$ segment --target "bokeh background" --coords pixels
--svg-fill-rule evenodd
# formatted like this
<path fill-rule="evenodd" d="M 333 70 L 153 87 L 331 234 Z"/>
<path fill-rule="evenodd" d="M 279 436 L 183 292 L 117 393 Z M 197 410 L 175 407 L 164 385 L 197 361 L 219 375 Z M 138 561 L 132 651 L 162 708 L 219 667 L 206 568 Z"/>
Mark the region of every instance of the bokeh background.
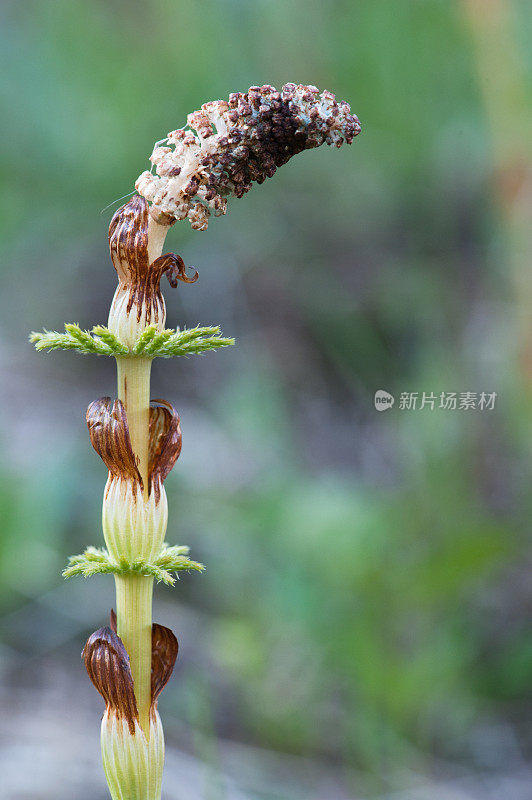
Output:
<path fill-rule="evenodd" d="M 175 590 L 156 588 L 155 619 L 177 631 L 181 656 L 160 704 L 169 748 L 164 789 L 166 800 L 308 800 L 524 798 L 532 797 L 531 463 L 532 285 L 530 274 L 532 190 L 532 9 L 528 0 L 291 0 L 91 0 L 4 2 L 1 9 L 2 177 L 0 540 L 2 796 L 14 800 L 103 800 L 107 794 L 99 759 L 100 699 L 87 679 L 79 655 L 88 634 L 105 622 L 114 597 L 109 577 L 63 582 L 60 573 L 69 555 L 102 541 L 99 512 L 106 470 L 89 444 L 83 415 L 90 400 L 114 392 L 114 364 L 105 359 L 64 353 L 36 354 L 26 340 L 29 330 L 105 322 L 116 281 L 107 250 L 107 223 L 159 140 L 203 103 L 259 83 L 311 82 L 351 102 L 364 127 L 354 146 L 303 153 L 198 234 L 185 221 L 173 227 L 167 243 L 200 271 L 199 283 L 166 292 L 169 325 L 220 324 L 238 347 L 187 360 L 154 363 L 153 391 L 178 407 L 184 434 L 183 454 L 166 482 L 171 512 L 168 540 L 189 545 L 208 572 L 183 576 Z M 494 410 L 400 409 L 400 393 L 497 392 Z M 373 404 L 378 388 L 396 396 L 394 408 L 379 414 Z"/>

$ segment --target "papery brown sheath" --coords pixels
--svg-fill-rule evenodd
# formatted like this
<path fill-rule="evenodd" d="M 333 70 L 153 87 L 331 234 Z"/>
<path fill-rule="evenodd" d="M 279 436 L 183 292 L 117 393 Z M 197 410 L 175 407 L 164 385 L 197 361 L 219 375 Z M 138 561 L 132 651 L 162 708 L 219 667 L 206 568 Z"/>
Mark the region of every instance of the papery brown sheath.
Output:
<path fill-rule="evenodd" d="M 112 401 L 111 397 L 102 397 L 88 405 L 86 417 L 91 443 L 93 447 L 103 460 L 110 473 L 114 477 L 138 482 L 142 489 L 142 480 L 137 465 L 137 461 L 132 449 L 127 418 L 123 403 L 119 400 Z"/>
<path fill-rule="evenodd" d="M 172 673 L 178 653 L 178 642 L 172 631 L 168 628 L 156 623 L 152 624 L 152 661 L 151 684 L 151 695 L 152 701 L 151 714 L 155 712 L 157 705 L 158 697 L 168 681 Z"/>
<path fill-rule="evenodd" d="M 111 258 L 119 279 L 119 286 L 113 302 L 118 302 L 123 295 L 127 295 L 127 314 L 135 305 L 137 321 L 145 314 L 144 321 L 146 325 L 157 324 L 165 315 L 164 301 L 160 289 L 160 283 L 163 273 L 167 275 L 170 285 L 175 288 L 178 281 L 193 283 L 198 279 L 197 270 L 192 278 L 187 276 L 185 265 L 181 257 L 172 253 L 163 254 L 150 263 L 148 252 L 148 221 L 149 207 L 147 201 L 139 195 L 134 195 L 130 201 L 116 211 L 111 221 L 109 229 L 109 242 Z"/>
<path fill-rule="evenodd" d="M 143 484 L 131 444 L 127 416 L 121 400 L 112 401 L 111 397 L 103 397 L 89 404 L 86 417 L 91 443 L 106 465 L 112 477 L 136 483 L 143 489 Z M 181 452 L 182 440 L 179 415 L 169 402 L 158 399 L 152 401 L 149 413 L 149 460 L 148 464 L 149 476 L 149 494 L 153 490 L 158 500 L 162 484 L 173 467 Z"/>
<path fill-rule="evenodd" d="M 114 713 L 117 717 L 126 719 L 131 734 L 135 735 L 135 723 L 138 723 L 138 712 L 134 692 L 133 682 L 128 655 L 117 632 L 116 614 L 113 608 L 110 613 L 110 625 L 99 629 L 90 636 L 82 652 L 86 670 L 94 686 L 104 699 L 108 713 Z M 178 653 L 178 642 L 173 632 L 169 628 L 153 622 L 152 631 L 151 712 L 152 717 L 156 710 L 158 698 L 168 681 L 173 671 Z"/>
<path fill-rule="evenodd" d="M 161 486 L 180 455 L 182 446 L 182 436 L 179 416 L 171 404 L 161 399 L 151 400 L 149 423 L 149 457 L 148 466 L 151 492 L 152 487 L 157 500 L 160 493 Z"/>
<path fill-rule="evenodd" d="M 83 657 L 88 675 L 97 690 L 102 696 L 106 704 L 106 710 L 127 721 L 131 735 L 135 735 L 135 724 L 139 719 L 128 655 L 120 638 L 110 627 L 106 626 L 99 629 L 90 636 L 82 652 Z"/>

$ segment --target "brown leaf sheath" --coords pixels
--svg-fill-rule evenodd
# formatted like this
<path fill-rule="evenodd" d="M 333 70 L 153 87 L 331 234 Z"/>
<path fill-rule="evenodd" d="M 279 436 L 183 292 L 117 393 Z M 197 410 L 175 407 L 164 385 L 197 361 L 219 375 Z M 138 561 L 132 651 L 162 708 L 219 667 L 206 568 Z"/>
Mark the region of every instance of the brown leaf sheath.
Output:
<path fill-rule="evenodd" d="M 129 657 L 120 638 L 111 628 L 106 626 L 93 633 L 89 638 L 82 652 L 83 657 L 88 675 L 97 690 L 103 696 L 108 712 L 114 712 L 118 718 L 126 718 L 131 735 L 135 735 L 135 722 L 138 722 L 138 714 L 134 691 L 134 686 L 129 661 Z"/>
<path fill-rule="evenodd" d="M 182 437 L 179 416 L 171 404 L 161 399 L 151 400 L 149 431 L 149 461 L 150 491 L 153 486 L 157 499 L 160 492 L 160 487 L 173 467 L 180 454 L 182 445 Z"/>
<path fill-rule="evenodd" d="M 196 269 L 194 276 L 189 278 L 186 274 L 186 268 L 182 257 L 173 253 L 168 253 L 162 255 L 151 264 L 150 269 L 159 271 L 161 278 L 164 273 L 173 289 L 177 287 L 177 282 L 180 280 L 186 283 L 195 283 L 200 275 Z"/>
<path fill-rule="evenodd" d="M 87 411 L 87 422 L 91 443 L 106 465 L 111 475 L 122 479 L 136 481 L 143 489 L 143 484 L 132 449 L 127 418 L 123 404 L 119 399 L 112 402 L 111 397 L 102 397 L 90 404 Z M 158 399 L 153 401 L 150 409 L 149 430 L 149 491 L 154 490 L 157 502 L 160 496 L 160 488 L 181 453 L 182 439 L 179 416 L 171 404 L 166 401 Z"/>
<path fill-rule="evenodd" d="M 127 285 L 131 285 L 143 281 L 147 276 L 149 269 L 148 246 L 148 203 L 136 194 L 113 215 L 109 229 L 109 242 L 111 258 L 120 282 Z"/>
<path fill-rule="evenodd" d="M 158 697 L 168 681 L 173 671 L 178 652 L 178 642 L 171 629 L 155 623 L 152 626 L 152 659 L 151 682 L 151 710 L 152 714 L 156 710 Z"/>
<path fill-rule="evenodd" d="M 150 264 L 148 253 L 148 219 L 149 207 L 147 201 L 139 195 L 134 195 L 129 202 L 116 211 L 111 221 L 109 229 L 109 242 L 111 258 L 119 279 L 120 287 L 128 292 L 127 313 L 135 304 L 137 311 L 137 320 L 140 321 L 144 308 L 146 313 L 146 325 L 157 322 L 163 311 L 163 302 L 160 290 L 160 282 L 162 275 L 166 273 L 171 286 L 175 288 L 178 280 L 191 284 L 197 280 L 198 272 L 191 279 L 186 275 L 184 262 L 180 256 L 170 253 L 161 256 Z"/>
<path fill-rule="evenodd" d="M 152 624 L 152 658 L 151 681 L 151 712 L 156 710 L 158 697 L 168 681 L 172 673 L 178 653 L 178 642 L 172 631 L 168 628 L 156 623 Z M 117 620 L 115 611 L 111 608 L 110 617 L 110 627 L 116 634 L 117 624 Z"/>
<path fill-rule="evenodd" d="M 102 397 L 88 405 L 86 418 L 91 444 L 103 460 L 112 476 L 137 482 L 143 489 L 143 484 L 131 444 L 126 413 L 122 403 L 119 399 L 112 402 L 111 397 Z"/>

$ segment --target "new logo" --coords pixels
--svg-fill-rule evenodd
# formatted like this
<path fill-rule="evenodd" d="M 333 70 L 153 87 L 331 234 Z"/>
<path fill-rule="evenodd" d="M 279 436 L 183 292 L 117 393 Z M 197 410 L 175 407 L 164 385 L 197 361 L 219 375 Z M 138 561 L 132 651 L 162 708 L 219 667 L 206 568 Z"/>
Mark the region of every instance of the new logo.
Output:
<path fill-rule="evenodd" d="M 376 410 L 380 411 L 384 411 L 392 408 L 394 404 L 394 397 L 390 394 L 384 390 L 376 390 L 374 398 L 374 403 Z"/>

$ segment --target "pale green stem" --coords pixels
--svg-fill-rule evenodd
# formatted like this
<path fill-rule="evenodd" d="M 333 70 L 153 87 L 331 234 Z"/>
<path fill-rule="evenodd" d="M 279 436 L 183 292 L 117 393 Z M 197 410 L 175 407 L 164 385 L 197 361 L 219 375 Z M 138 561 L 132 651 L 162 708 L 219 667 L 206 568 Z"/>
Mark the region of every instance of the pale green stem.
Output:
<path fill-rule="evenodd" d="M 153 578 L 128 574 L 130 575 L 115 575 L 117 614 L 117 627 L 118 633 L 129 655 L 139 716 L 139 721 L 147 738 L 149 738 L 149 713 L 151 701 L 151 646 Z"/>
<path fill-rule="evenodd" d="M 151 701 L 151 638 L 153 578 L 133 575 L 116 576 L 117 624 L 117 631 L 124 644 L 129 656 L 140 723 L 147 737 L 149 736 L 149 712 Z M 132 447 L 138 461 L 138 466 L 143 482 L 145 499 L 148 495 L 149 413 L 151 359 L 118 357 L 117 361 L 118 383 L 118 396 L 124 405 L 127 416 Z"/>
<path fill-rule="evenodd" d="M 126 411 L 132 448 L 138 460 L 138 467 L 144 484 L 144 498 L 148 497 L 148 461 L 149 439 L 149 419 L 151 358 L 132 357 L 117 357 L 118 398 L 123 402 Z"/>
<path fill-rule="evenodd" d="M 148 255 L 150 264 L 159 257 L 162 253 L 166 237 L 170 227 L 166 225 L 162 225 L 156 222 L 150 214 L 148 221 Z"/>

